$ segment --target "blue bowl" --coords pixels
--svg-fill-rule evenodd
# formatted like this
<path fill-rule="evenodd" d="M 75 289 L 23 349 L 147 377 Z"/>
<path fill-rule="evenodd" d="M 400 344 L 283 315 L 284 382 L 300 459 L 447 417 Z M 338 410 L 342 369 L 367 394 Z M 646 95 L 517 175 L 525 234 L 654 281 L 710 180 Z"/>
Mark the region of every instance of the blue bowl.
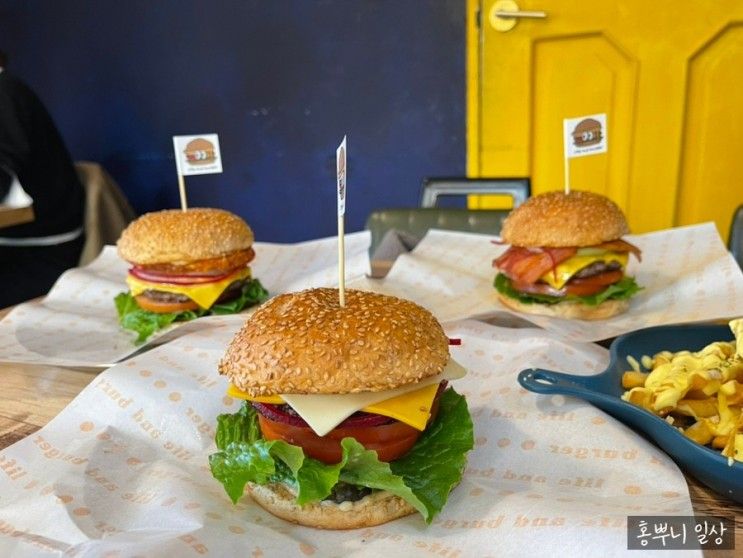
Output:
<path fill-rule="evenodd" d="M 538 369 L 523 370 L 518 377 L 519 383 L 526 389 L 541 394 L 560 394 L 584 399 L 633 428 L 643 432 L 668 454 L 679 466 L 718 493 L 726 496 L 738 503 L 743 505 L 743 463 L 735 461 L 733 465 L 728 465 L 728 459 L 719 452 L 692 441 L 663 419 L 642 408 L 622 400 L 621 396 L 625 390 L 621 384 L 622 374 L 630 368 L 627 362 L 627 356 L 633 356 L 639 363 L 643 355 L 651 356 L 664 350 L 675 352 L 683 350 L 697 351 L 714 341 L 728 341 L 734 339 L 731 331 L 726 325 L 677 325 L 647 328 L 619 336 L 611 345 L 609 367 L 602 373 L 592 376 L 579 376 Z"/>

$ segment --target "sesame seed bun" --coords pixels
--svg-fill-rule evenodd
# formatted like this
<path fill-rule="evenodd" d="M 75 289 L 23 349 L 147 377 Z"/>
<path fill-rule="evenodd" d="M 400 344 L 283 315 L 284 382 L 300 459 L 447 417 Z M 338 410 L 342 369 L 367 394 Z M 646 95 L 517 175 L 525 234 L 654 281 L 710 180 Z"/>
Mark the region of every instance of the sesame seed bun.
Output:
<path fill-rule="evenodd" d="M 213 150 L 214 146 L 211 142 L 205 139 L 201 138 L 196 138 L 196 139 L 189 141 L 185 148 L 185 151 L 206 150 Z"/>
<path fill-rule="evenodd" d="M 539 315 L 568 319 L 595 320 L 606 319 L 624 312 L 629 308 L 629 300 L 607 300 L 597 305 L 593 306 L 576 301 L 564 301 L 553 304 L 545 304 L 535 303 L 527 304 L 499 293 L 498 298 L 501 303 L 515 311 L 528 314 Z"/>
<path fill-rule="evenodd" d="M 573 247 L 590 246 L 617 239 L 630 232 L 623 211 L 609 198 L 592 192 L 571 191 L 568 195 L 561 191 L 554 191 L 532 197 L 511 212 L 504 222 L 501 234 L 502 241 L 512 245 L 526 247 Z"/>
<path fill-rule="evenodd" d="M 600 122 L 594 119 L 588 118 L 581 121 L 575 128 L 573 134 L 581 133 L 587 131 L 600 130 L 601 126 Z"/>
<path fill-rule="evenodd" d="M 220 373 L 227 376 L 234 385 L 252 396 L 282 394 L 336 394 L 390 390 L 441 373 L 449 358 L 448 340 L 441 326 L 430 312 L 407 300 L 359 290 L 346 290 L 346 306 L 340 308 L 337 289 L 321 288 L 277 296 L 255 312 L 233 339 L 219 365 Z"/>
<path fill-rule="evenodd" d="M 145 214 L 130 224 L 123 232 L 117 243 L 118 254 L 125 260 L 137 265 L 168 264 L 183 265 L 193 261 L 220 258 L 228 254 L 250 248 L 254 239 L 252 231 L 245 221 L 233 213 L 221 209 L 203 208 L 193 208 L 186 211 L 178 210 L 167 210 Z"/>
<path fill-rule="evenodd" d="M 414 513 L 415 509 L 403 499 L 387 491 L 377 491 L 355 502 L 344 502 L 340 504 L 329 501 L 315 502 L 300 506 L 296 503 L 296 495 L 283 484 L 257 485 L 249 482 L 247 488 L 252 498 L 267 511 L 285 520 L 306 526 L 324 529 L 353 529 L 378 525 Z"/>

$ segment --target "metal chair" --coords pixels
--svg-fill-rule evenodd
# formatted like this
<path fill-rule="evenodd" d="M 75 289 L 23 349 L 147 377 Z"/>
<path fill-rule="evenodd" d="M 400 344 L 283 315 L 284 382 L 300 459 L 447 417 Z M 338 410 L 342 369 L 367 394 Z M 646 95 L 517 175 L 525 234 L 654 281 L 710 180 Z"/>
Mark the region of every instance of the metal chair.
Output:
<path fill-rule="evenodd" d="M 743 205 L 740 205 L 735 211 L 731 225 L 729 235 L 728 247 L 731 253 L 742 270 L 743 268 Z"/>
<path fill-rule="evenodd" d="M 530 195 L 530 180 L 526 178 L 504 178 L 500 179 L 490 178 L 479 178 L 475 179 L 463 178 L 426 178 L 423 183 L 420 207 L 435 207 L 440 196 L 494 194 L 509 195 L 513 200 L 513 207 L 516 207 L 525 201 Z"/>
<path fill-rule="evenodd" d="M 490 234 L 497 235 L 500 231 L 504 220 L 510 210 L 506 209 L 470 209 L 441 207 L 434 207 L 440 197 L 455 195 L 464 196 L 472 194 L 503 194 L 512 196 L 514 207 L 525 201 L 529 194 L 530 184 L 528 179 L 477 179 L 455 178 L 426 178 L 422 187 L 421 208 L 400 208 L 376 210 L 368 216 L 365 228 L 371 232 L 372 239 L 369 253 L 373 256 L 377 248 L 388 231 L 393 229 L 421 239 L 430 228 Z"/>

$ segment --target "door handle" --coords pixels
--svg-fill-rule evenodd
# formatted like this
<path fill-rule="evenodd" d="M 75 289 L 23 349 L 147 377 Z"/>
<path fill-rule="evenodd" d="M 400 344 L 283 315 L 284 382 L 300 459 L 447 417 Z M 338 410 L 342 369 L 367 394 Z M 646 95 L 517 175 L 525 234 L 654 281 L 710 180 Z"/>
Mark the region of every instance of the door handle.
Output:
<path fill-rule="evenodd" d="M 547 18 L 546 12 L 542 11 L 518 11 L 512 12 L 504 10 L 498 10 L 495 12 L 495 16 L 501 18 Z"/>
<path fill-rule="evenodd" d="M 491 8 L 489 15 L 489 20 L 492 27 L 499 32 L 504 32 L 508 31 L 514 27 L 519 19 L 542 19 L 548 17 L 545 11 L 521 11 L 514 0 L 497 0 Z"/>

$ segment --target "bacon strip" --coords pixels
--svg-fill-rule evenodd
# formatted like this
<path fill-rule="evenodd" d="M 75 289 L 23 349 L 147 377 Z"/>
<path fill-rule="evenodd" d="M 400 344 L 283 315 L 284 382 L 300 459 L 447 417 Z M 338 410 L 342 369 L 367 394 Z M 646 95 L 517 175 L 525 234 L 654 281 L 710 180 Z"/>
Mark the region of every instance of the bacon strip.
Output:
<path fill-rule="evenodd" d="M 493 265 L 513 279 L 530 284 L 535 283 L 543 275 L 576 254 L 577 249 L 573 247 L 565 248 L 539 248 L 531 249 L 513 246 L 493 262 Z"/>
<path fill-rule="evenodd" d="M 493 261 L 493 267 L 496 267 L 512 279 L 519 282 L 532 284 L 539 280 L 543 275 L 551 270 L 555 270 L 559 264 L 574 256 L 578 249 L 574 247 L 560 248 L 528 248 L 513 246 Z M 636 246 L 622 239 L 618 239 L 590 247 L 604 250 L 618 252 L 630 252 L 641 262 L 641 250 Z"/>

